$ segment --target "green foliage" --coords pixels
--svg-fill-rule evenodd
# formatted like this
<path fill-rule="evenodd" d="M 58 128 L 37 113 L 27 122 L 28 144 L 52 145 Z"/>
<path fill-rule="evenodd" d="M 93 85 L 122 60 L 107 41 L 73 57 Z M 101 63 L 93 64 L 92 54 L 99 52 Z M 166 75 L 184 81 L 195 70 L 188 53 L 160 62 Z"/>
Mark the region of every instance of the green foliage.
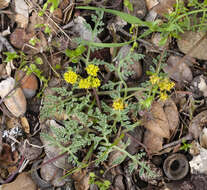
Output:
<path fill-rule="evenodd" d="M 94 174 L 96 173 L 90 172 L 89 176 L 90 176 L 89 180 L 89 184 L 96 184 L 98 186 L 99 190 L 108 190 L 111 184 L 110 181 L 106 180 L 102 180 L 102 181 L 97 179 L 98 177 Z"/>
<path fill-rule="evenodd" d="M 181 145 L 180 150 L 184 150 L 186 152 L 191 148 L 192 144 L 185 143 L 187 142 L 184 140 L 182 142 L 182 147 Z"/>
<path fill-rule="evenodd" d="M 85 52 L 86 48 L 82 45 L 78 46 L 75 50 L 66 49 L 65 51 L 66 57 L 67 55 L 70 59 L 69 61 L 73 63 L 78 63 L 80 61 L 81 55 Z"/>
<path fill-rule="evenodd" d="M 57 9 L 59 5 L 60 1 L 61 0 L 47 0 L 46 3 L 44 3 L 42 10 L 43 11 L 40 11 L 38 15 L 41 16 L 43 16 L 49 5 L 51 7 L 49 9 L 52 14 L 56 8 Z"/>
<path fill-rule="evenodd" d="M 47 24 L 37 24 L 36 23 L 35 28 L 43 28 L 44 29 L 44 33 L 47 34 L 49 34 L 50 35 L 52 31 L 51 32 L 51 27 Z M 36 40 L 36 42 L 37 42 L 37 41 Z"/>
<path fill-rule="evenodd" d="M 78 70 L 82 70 L 89 64 L 106 67 L 111 72 L 117 73 L 117 79 L 112 81 L 110 80 L 104 85 L 94 90 L 98 96 L 101 109 L 100 111 L 96 98 L 92 96 L 88 88 L 84 93 L 79 89 L 77 85 L 71 85 L 69 89 L 63 88 L 54 88 L 54 95 L 47 95 L 44 99 L 43 106 L 40 113 L 40 118 L 50 118 L 54 117 L 58 114 L 63 114 L 67 115 L 67 119 L 62 121 L 63 125 L 62 129 L 51 126 L 54 136 L 50 136 L 47 134 L 41 134 L 53 144 L 57 145 L 64 152 L 68 152 L 69 157 L 69 161 L 81 169 L 84 163 L 88 161 L 88 155 L 84 158 L 80 157 L 79 154 L 83 149 L 88 149 L 92 150 L 90 154 L 94 154 L 95 158 L 91 161 L 98 165 L 107 160 L 111 152 L 118 151 L 123 155 L 114 161 L 113 164 L 121 164 L 125 159 L 127 157 L 131 159 L 130 172 L 137 168 L 138 166 L 149 175 L 153 175 L 148 166 L 141 160 L 144 155 L 142 152 L 135 155 L 132 155 L 125 150 L 129 145 L 131 141 L 123 142 L 124 134 L 140 125 L 139 121 L 135 122 L 132 120 L 131 115 L 137 116 L 139 102 L 134 102 L 130 100 L 134 95 L 128 93 L 141 90 L 145 92 L 151 89 L 137 87 L 133 88 L 129 88 L 126 81 L 133 73 L 129 68 L 126 63 L 133 64 L 133 60 L 137 61 L 143 58 L 143 55 L 131 52 L 125 57 L 121 55 L 115 58 L 115 63 L 109 63 L 96 59 L 90 60 L 90 53 L 98 47 L 93 47 L 93 43 L 89 42 L 86 45 L 85 41 L 78 39 L 79 46 L 74 50 L 66 50 L 66 54 L 72 62 L 76 62 L 71 69 L 74 71 Z M 103 14 L 103 10 L 93 15 L 92 19 L 95 24 L 93 30 L 90 25 L 85 22 L 85 27 L 92 32 L 92 41 L 102 31 L 103 21 L 102 23 Z M 101 98 L 101 95 L 107 95 L 109 102 Z M 118 109 L 114 104 L 118 99 Z M 85 54 L 85 46 L 87 46 L 87 51 Z M 80 63 L 79 59 L 85 64 Z"/>
<path fill-rule="evenodd" d="M 133 6 L 131 2 L 129 1 L 131 0 L 124 0 L 124 6 L 126 7 L 131 11 L 133 11 Z"/>
<path fill-rule="evenodd" d="M 8 63 L 9 62 L 10 62 L 15 59 L 19 58 L 20 56 L 16 54 L 18 53 L 14 52 L 5 52 L 2 54 L 6 55 L 6 59 L 4 61 Z"/>
<path fill-rule="evenodd" d="M 115 15 L 118 16 L 130 24 L 136 24 L 139 26 L 149 28 L 138 38 L 142 38 L 145 37 L 154 32 L 160 32 L 162 37 L 162 41 L 161 39 L 160 44 L 161 45 L 165 44 L 168 38 L 171 37 L 178 38 L 180 33 L 182 33 L 186 30 L 201 31 L 206 31 L 207 29 L 207 15 L 206 13 L 207 9 L 207 5 L 206 1 L 193 0 L 189 0 L 187 6 L 185 5 L 183 0 L 177 0 L 176 3 L 174 11 L 164 16 L 165 17 L 164 21 L 158 19 L 158 20 L 151 22 L 147 21 L 143 21 L 140 19 L 134 16 L 115 10 L 100 8 L 86 6 L 84 7 L 78 7 L 76 8 L 82 9 L 95 10 L 104 11 Z M 126 5 L 127 5 L 129 6 L 128 1 L 124 1 Z"/>
<path fill-rule="evenodd" d="M 32 44 L 30 45 L 35 46 L 37 42 L 41 42 L 40 41 L 38 38 L 34 37 L 29 40 L 29 44 Z"/>

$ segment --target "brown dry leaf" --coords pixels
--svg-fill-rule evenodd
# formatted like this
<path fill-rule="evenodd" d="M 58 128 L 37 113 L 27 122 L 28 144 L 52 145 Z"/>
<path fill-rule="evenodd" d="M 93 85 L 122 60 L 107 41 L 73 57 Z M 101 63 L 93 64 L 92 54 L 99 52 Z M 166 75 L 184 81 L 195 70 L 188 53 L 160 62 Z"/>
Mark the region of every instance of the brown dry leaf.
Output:
<path fill-rule="evenodd" d="M 119 151 L 115 150 L 116 151 L 113 151 L 110 153 L 108 163 L 109 167 L 111 167 L 115 166 L 114 163 L 116 160 L 124 155 L 125 154 Z"/>
<path fill-rule="evenodd" d="M 1 190 L 27 190 L 25 189 L 32 190 L 36 190 L 37 188 L 37 186 L 28 173 L 24 172 L 20 174 L 19 174 L 17 178 L 11 183 L 5 184 L 2 185 Z"/>
<path fill-rule="evenodd" d="M 177 41 L 178 46 L 180 50 L 181 51 L 186 54 L 187 54 L 192 47 L 206 34 L 204 32 L 200 32 L 186 31 L 185 33 L 181 34 L 179 39 Z M 190 56 L 198 59 L 207 60 L 207 55 L 206 51 L 207 47 L 207 40 L 206 38 L 202 40 L 202 41 L 198 46 L 193 49 L 189 55 Z"/>
<path fill-rule="evenodd" d="M 27 73 L 20 70 L 17 70 L 15 73 L 15 78 L 17 81 L 21 80 L 20 83 L 20 85 L 23 91 L 26 98 L 32 98 L 36 93 L 37 88 L 38 90 L 38 81 L 36 75 L 33 74 L 33 73 L 29 75 L 25 74 Z"/>
<path fill-rule="evenodd" d="M 187 60 L 184 62 L 179 63 L 181 57 L 177 56 L 170 56 L 167 61 L 167 65 L 162 69 L 167 73 L 168 73 L 169 77 L 178 82 L 183 83 L 181 82 L 186 81 L 191 82 L 193 78 L 191 70 L 188 65 L 191 62 L 187 62 Z"/>
<path fill-rule="evenodd" d="M 176 4 L 176 0 L 159 0 L 159 4 L 156 5 L 153 9 L 157 14 L 163 16 L 165 14 L 170 13 L 173 9 L 173 5 Z"/>
<path fill-rule="evenodd" d="M 133 11 L 129 13 L 132 15 L 137 17 L 141 19 L 144 18 L 145 14 L 146 16 L 147 11 L 146 4 L 145 0 L 138 0 L 140 1 L 134 0 L 130 0 L 130 4 L 131 3 L 133 7 Z M 127 9 L 125 5 L 124 7 L 124 12 L 128 13 L 129 9 L 128 11 L 128 7 Z"/>
<path fill-rule="evenodd" d="M 10 0 L 0 0 L 0 9 L 3 9 L 9 6 Z"/>
<path fill-rule="evenodd" d="M 9 166 L 11 166 L 17 163 L 19 155 L 17 151 L 12 152 L 10 145 L 9 145 L 5 143 L 3 143 L 2 150 L 0 156 L 0 167 L 7 168 Z"/>
<path fill-rule="evenodd" d="M 35 36 L 34 31 L 30 33 L 28 33 L 24 30 L 26 29 L 20 28 L 16 28 L 12 34 L 10 36 L 10 41 L 11 43 L 15 48 L 22 49 L 26 42 L 27 43 L 28 43 L 30 39 L 34 37 Z"/>
<path fill-rule="evenodd" d="M 200 143 L 200 144 L 203 148 L 207 149 L 207 128 L 204 128 L 202 131 L 202 132 L 199 139 Z"/>
<path fill-rule="evenodd" d="M 21 124 L 25 132 L 28 134 L 30 133 L 30 128 L 29 123 L 26 117 L 21 117 L 20 120 L 21 120 Z"/>
<path fill-rule="evenodd" d="M 164 104 L 164 111 L 166 115 L 168 121 L 169 127 L 171 134 L 174 133 L 175 129 L 176 130 L 179 123 L 179 117 L 177 107 L 172 99 L 169 99 L 165 101 Z"/>
<path fill-rule="evenodd" d="M 207 124 L 207 110 L 204 111 L 195 116 L 192 120 L 189 127 L 189 133 L 191 133 L 195 139 L 198 139 L 202 132 L 203 127 Z"/>
<path fill-rule="evenodd" d="M 6 78 L 7 74 L 7 72 L 4 64 L 0 64 L 0 78 Z"/>
<path fill-rule="evenodd" d="M 26 99 L 21 88 L 16 88 L 10 95 L 5 98 L 3 102 L 11 113 L 16 117 L 18 117 L 22 115 L 26 112 Z M 0 91 L 0 95 L 2 99 L 3 98 L 13 89 L 14 89 L 15 85 L 15 80 L 11 77 L 10 77 L 5 80 L 3 80 L 0 84 L 0 89 L 5 89 L 2 91 Z"/>
<path fill-rule="evenodd" d="M 159 0 L 146 0 L 146 5 L 148 9 L 149 10 L 153 8 L 154 7 L 159 4 Z"/>
<path fill-rule="evenodd" d="M 162 104 L 158 102 L 154 102 L 152 105 L 150 112 L 151 116 L 148 116 L 152 118 L 148 118 L 144 125 L 147 129 L 151 131 L 156 135 L 160 137 L 167 138 L 171 137 L 170 136 L 170 130 L 169 132 L 170 127 L 168 123 L 168 120 L 164 111 L 163 108 Z"/>
<path fill-rule="evenodd" d="M 147 130 L 144 135 L 144 140 L 143 142 L 146 146 L 147 147 L 149 152 L 151 153 L 155 153 L 161 150 L 162 149 L 163 139 L 162 137 L 156 135 L 156 134 L 149 130 Z"/>
<path fill-rule="evenodd" d="M 15 11 L 16 13 L 15 20 L 20 28 L 26 28 L 28 24 L 29 18 L 29 8 L 25 1 L 23 0 L 17 0 L 13 1 L 15 2 Z"/>
<path fill-rule="evenodd" d="M 78 190 L 88 190 L 90 186 L 89 184 L 89 180 L 90 176 L 86 174 L 84 173 L 86 172 L 77 172 L 73 174 L 72 177 L 75 182 L 74 181 L 75 186 L 75 189 Z"/>
<path fill-rule="evenodd" d="M 12 117 L 13 118 L 6 117 L 6 123 L 7 129 L 11 129 L 15 127 L 20 127 L 21 126 L 18 120 L 18 118 Z"/>
<path fill-rule="evenodd" d="M 32 32 L 36 30 L 37 29 L 36 25 L 41 25 L 48 24 L 51 30 L 52 34 L 56 32 L 58 28 L 57 27 L 50 19 L 47 18 L 49 17 L 44 16 L 40 17 L 37 12 L 32 12 L 32 14 L 29 19 L 30 19 L 29 22 L 27 30 L 28 32 Z M 42 31 L 44 31 L 44 27 L 43 26 Z M 48 20 L 48 23 L 45 22 Z"/>

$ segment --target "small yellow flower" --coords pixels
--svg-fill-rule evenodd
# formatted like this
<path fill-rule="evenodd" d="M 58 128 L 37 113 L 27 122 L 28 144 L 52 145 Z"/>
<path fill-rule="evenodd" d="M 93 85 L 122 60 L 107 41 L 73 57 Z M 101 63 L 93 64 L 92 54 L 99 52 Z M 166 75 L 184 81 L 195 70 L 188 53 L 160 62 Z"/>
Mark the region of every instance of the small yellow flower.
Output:
<path fill-rule="evenodd" d="M 87 73 L 90 75 L 95 77 L 96 75 L 97 77 L 97 72 L 99 71 L 99 67 L 95 65 L 91 64 L 89 64 L 86 68 Z"/>
<path fill-rule="evenodd" d="M 92 88 L 96 88 L 100 86 L 101 84 L 100 80 L 96 77 L 91 77 L 91 86 Z"/>
<path fill-rule="evenodd" d="M 159 82 L 160 78 L 155 74 L 150 76 L 150 81 L 153 85 Z"/>
<path fill-rule="evenodd" d="M 165 92 L 161 92 L 160 95 L 160 100 L 165 101 L 168 97 L 167 93 Z"/>
<path fill-rule="evenodd" d="M 75 72 L 71 71 L 66 71 L 68 72 L 64 73 L 64 78 L 66 82 L 71 84 L 75 84 L 78 78 L 78 76 Z"/>
<path fill-rule="evenodd" d="M 161 91 L 168 90 L 166 91 L 170 91 L 174 86 L 175 85 L 173 81 L 172 83 L 169 79 L 165 78 L 163 80 L 158 83 L 158 85 Z"/>
<path fill-rule="evenodd" d="M 79 83 L 79 88 L 87 89 L 90 88 L 91 84 L 90 86 L 90 79 L 89 81 L 87 77 L 86 79 L 81 79 Z"/>
<path fill-rule="evenodd" d="M 119 98 L 120 99 L 117 99 L 114 101 L 112 107 L 113 105 L 114 110 L 123 110 L 124 108 L 124 104 L 123 100 Z"/>

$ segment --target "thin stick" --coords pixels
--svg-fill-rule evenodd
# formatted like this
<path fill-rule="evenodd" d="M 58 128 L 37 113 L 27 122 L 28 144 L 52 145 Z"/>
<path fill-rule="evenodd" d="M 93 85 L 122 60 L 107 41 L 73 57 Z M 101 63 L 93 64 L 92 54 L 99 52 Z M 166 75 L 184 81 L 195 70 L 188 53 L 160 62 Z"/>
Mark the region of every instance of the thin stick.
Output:
<path fill-rule="evenodd" d="M 192 140 L 193 140 L 193 138 L 191 134 L 187 134 L 187 135 L 176 141 L 170 143 L 163 146 L 162 150 L 170 147 L 175 146 L 182 143 L 183 141 Z"/>
<path fill-rule="evenodd" d="M 97 105 L 100 111 L 101 111 L 101 106 L 99 98 L 97 94 L 97 92 L 95 88 L 93 88 L 93 92 L 97 103 Z"/>

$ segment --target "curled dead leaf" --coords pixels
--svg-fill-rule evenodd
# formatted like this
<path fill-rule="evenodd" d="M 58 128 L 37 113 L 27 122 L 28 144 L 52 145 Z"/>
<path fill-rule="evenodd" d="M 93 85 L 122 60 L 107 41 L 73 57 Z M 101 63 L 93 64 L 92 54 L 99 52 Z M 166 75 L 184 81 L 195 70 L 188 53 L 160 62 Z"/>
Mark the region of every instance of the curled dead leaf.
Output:
<path fill-rule="evenodd" d="M 206 34 L 203 32 L 199 32 L 187 31 L 182 34 L 181 34 L 179 39 L 177 41 L 178 46 L 180 50 L 181 51 L 186 54 L 190 51 L 190 49 Z M 207 46 L 207 40 L 205 37 L 200 44 L 193 49 L 194 50 L 190 52 L 189 56 L 193 57 L 198 59 L 207 60 L 207 56 L 206 52 Z"/>
<path fill-rule="evenodd" d="M 170 136 L 170 132 L 169 129 L 170 129 L 166 115 L 163 108 L 162 104 L 158 102 L 154 102 L 152 105 L 150 112 L 150 116 L 146 119 L 144 126 L 149 130 L 153 132 L 156 135 L 160 137 L 167 138 L 171 137 Z"/>
<path fill-rule="evenodd" d="M 173 8 L 173 5 L 176 4 L 176 0 L 159 0 L 159 2 L 153 9 L 157 14 L 163 16 L 164 14 L 168 14 L 168 13 L 172 12 Z"/>
<path fill-rule="evenodd" d="M 189 127 L 189 133 L 193 135 L 192 136 L 196 139 L 198 139 L 201 134 L 204 127 L 207 123 L 207 110 L 204 111 L 195 116 L 192 120 Z"/>
<path fill-rule="evenodd" d="M 37 78 L 34 74 L 26 75 L 26 73 L 20 70 L 17 70 L 15 74 L 15 78 L 17 81 L 21 80 L 20 85 L 23 91 L 26 98 L 32 98 L 36 93 L 37 88 L 38 90 L 38 82 Z"/>
<path fill-rule="evenodd" d="M 191 70 L 188 65 L 188 62 L 186 60 L 183 62 L 179 63 L 181 59 L 181 57 L 177 56 L 170 56 L 167 61 L 167 65 L 162 69 L 167 73 L 168 73 L 169 77 L 178 82 L 182 83 L 184 81 L 191 82 L 193 78 Z"/>
<path fill-rule="evenodd" d="M 167 118 L 169 127 L 171 134 L 174 133 L 175 129 L 176 130 L 179 123 L 179 119 L 177 107 L 172 99 L 169 99 L 165 101 L 164 104 L 163 108 Z"/>
<path fill-rule="evenodd" d="M 3 9 L 9 6 L 10 0 L 0 0 L 0 9 Z"/>
<path fill-rule="evenodd" d="M 15 85 L 15 80 L 11 77 L 10 77 L 5 80 L 3 80 L 0 84 L 0 89 L 4 89 L 5 90 L 1 90 L 0 93 L 1 98 L 4 98 L 4 103 L 11 113 L 16 117 L 18 117 L 22 115 L 26 112 L 26 100 L 22 90 L 19 88 L 14 89 Z M 10 92 L 12 92 L 8 95 L 10 96 L 4 97 Z M 10 91 L 13 90 L 13 92 Z"/>
<path fill-rule="evenodd" d="M 162 137 L 158 136 L 153 132 L 149 130 L 147 130 L 144 135 L 144 139 L 143 143 L 145 144 L 148 149 L 148 152 L 151 153 L 155 153 L 161 150 L 162 149 L 163 139 Z"/>
<path fill-rule="evenodd" d="M 169 99 L 164 102 L 154 102 L 152 105 L 150 112 L 147 117 L 144 125 L 147 129 L 144 135 L 144 139 L 143 141 L 150 153 L 155 153 L 161 150 L 163 142 L 163 138 L 170 138 L 177 128 L 178 124 L 179 124 L 179 120 L 177 108 L 173 100 Z"/>

